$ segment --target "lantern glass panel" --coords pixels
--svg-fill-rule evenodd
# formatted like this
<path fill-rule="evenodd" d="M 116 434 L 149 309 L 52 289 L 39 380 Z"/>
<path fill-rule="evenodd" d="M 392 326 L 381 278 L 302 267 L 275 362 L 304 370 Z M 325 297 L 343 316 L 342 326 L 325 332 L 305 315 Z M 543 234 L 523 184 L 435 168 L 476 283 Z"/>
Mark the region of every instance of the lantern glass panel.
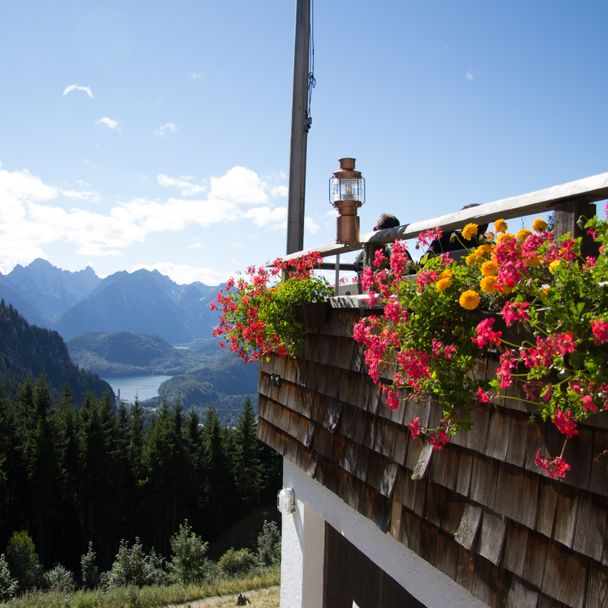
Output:
<path fill-rule="evenodd" d="M 331 202 L 342 201 L 355 201 L 364 202 L 364 178 L 341 178 L 333 177 L 331 180 Z"/>

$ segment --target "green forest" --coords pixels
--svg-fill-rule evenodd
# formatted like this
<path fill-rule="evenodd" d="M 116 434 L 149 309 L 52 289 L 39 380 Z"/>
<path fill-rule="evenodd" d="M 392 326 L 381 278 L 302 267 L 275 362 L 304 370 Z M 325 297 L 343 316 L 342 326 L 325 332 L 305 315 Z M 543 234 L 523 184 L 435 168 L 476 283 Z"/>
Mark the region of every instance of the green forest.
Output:
<path fill-rule="evenodd" d="M 110 567 L 123 539 L 132 542 L 139 538 L 144 547 L 169 556 L 172 537 L 185 519 L 204 540 L 212 542 L 225 530 L 258 508 L 271 503 L 280 484 L 280 458 L 256 440 L 256 418 L 249 401 L 245 401 L 237 424 L 232 427 L 221 426 L 216 411 L 211 409 L 201 421 L 195 411 L 185 412 L 180 405 L 161 405 L 152 418 L 145 418 L 141 405 L 115 407 L 111 396 L 96 398 L 88 394 L 76 405 L 67 387 L 56 400 L 45 378 L 23 383 L 14 398 L 5 389 L 0 392 L 0 555 L 15 532 L 25 531 L 31 536 L 44 567 L 61 564 L 73 571 L 79 571 L 81 558 L 92 542 L 101 571 Z"/>

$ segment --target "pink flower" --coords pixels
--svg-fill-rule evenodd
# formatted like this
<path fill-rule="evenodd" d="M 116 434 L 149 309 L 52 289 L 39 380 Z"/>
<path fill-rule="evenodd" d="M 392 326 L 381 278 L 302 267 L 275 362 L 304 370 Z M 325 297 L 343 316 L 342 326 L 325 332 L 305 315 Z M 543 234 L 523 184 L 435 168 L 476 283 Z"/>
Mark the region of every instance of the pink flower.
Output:
<path fill-rule="evenodd" d="M 394 410 L 398 408 L 400 404 L 399 397 L 398 393 L 396 391 L 392 391 L 388 390 L 386 398 L 387 404 L 391 410 Z"/>
<path fill-rule="evenodd" d="M 506 325 L 509 327 L 516 321 L 520 322 L 528 320 L 529 316 L 527 310 L 529 306 L 529 302 L 515 302 L 507 301 L 504 305 L 501 312 L 503 316 Z"/>
<path fill-rule="evenodd" d="M 414 440 L 420 436 L 423 431 L 423 426 L 421 425 L 419 417 L 416 417 L 407 425 L 411 436 Z"/>
<path fill-rule="evenodd" d="M 432 241 L 441 239 L 442 234 L 442 230 L 438 227 L 421 232 L 417 238 L 416 245 L 417 250 L 422 246 L 427 247 Z"/>
<path fill-rule="evenodd" d="M 590 323 L 594 338 L 594 342 L 597 344 L 604 344 L 608 339 L 608 323 L 602 319 L 595 319 L 590 321 Z"/>
<path fill-rule="evenodd" d="M 536 453 L 535 460 L 535 465 L 546 471 L 551 478 L 564 478 L 567 471 L 571 469 L 570 465 L 562 458 L 560 457 L 549 458 L 541 456 L 541 449 L 539 448 Z"/>
<path fill-rule="evenodd" d="M 578 434 L 578 430 L 576 428 L 576 422 L 572 418 L 572 413 L 568 410 L 564 412 L 559 408 L 556 409 L 553 420 L 554 423 L 560 432 L 570 438 Z"/>
<path fill-rule="evenodd" d="M 598 408 L 593 401 L 593 397 L 590 395 L 585 395 L 580 397 L 580 400 L 582 404 L 583 410 L 590 413 L 594 413 L 598 411 Z"/>
<path fill-rule="evenodd" d="M 490 398 L 489 394 L 480 387 L 478 387 L 477 394 L 478 400 L 482 403 L 486 404 L 490 402 Z"/>
<path fill-rule="evenodd" d="M 490 317 L 483 320 L 477 325 L 476 330 L 477 336 L 470 339 L 481 349 L 486 346 L 491 345 L 497 346 L 500 345 L 502 332 L 493 330 L 494 318 Z"/>

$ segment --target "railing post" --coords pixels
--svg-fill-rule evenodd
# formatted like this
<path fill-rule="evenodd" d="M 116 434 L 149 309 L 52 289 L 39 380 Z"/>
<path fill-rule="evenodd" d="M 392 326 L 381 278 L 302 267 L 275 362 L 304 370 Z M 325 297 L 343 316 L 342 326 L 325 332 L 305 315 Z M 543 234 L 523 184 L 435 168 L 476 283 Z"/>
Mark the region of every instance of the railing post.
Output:
<path fill-rule="evenodd" d="M 596 214 L 596 207 L 593 203 L 570 201 L 566 201 L 556 205 L 554 212 L 554 226 L 556 240 L 568 232 L 573 238 L 582 237 L 581 248 L 581 253 L 583 257 L 597 254 L 595 244 L 593 240 L 579 224 L 580 218 L 589 219 Z"/>

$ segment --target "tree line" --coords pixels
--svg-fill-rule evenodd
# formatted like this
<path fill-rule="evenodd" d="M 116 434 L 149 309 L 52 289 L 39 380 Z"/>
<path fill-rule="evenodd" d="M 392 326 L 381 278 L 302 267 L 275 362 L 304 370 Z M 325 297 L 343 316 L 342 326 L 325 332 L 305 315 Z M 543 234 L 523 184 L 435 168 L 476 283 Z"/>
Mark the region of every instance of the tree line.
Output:
<path fill-rule="evenodd" d="M 143 544 L 168 556 L 171 538 L 185 519 L 206 540 L 213 541 L 225 529 L 253 510 L 270 502 L 280 484 L 280 458 L 256 440 L 256 418 L 248 399 L 235 427 L 221 427 L 215 409 L 208 410 L 202 422 L 195 410 L 184 412 L 181 406 L 163 404 L 148 422 L 140 404 L 115 408 L 111 394 L 98 399 L 88 394 L 77 409 L 68 389 L 55 401 L 44 378 L 22 384 L 15 399 L 0 393 L 0 553 L 15 531 L 25 530 L 31 535 L 42 562 L 47 567 L 60 563 L 75 571 L 90 542 L 95 548 L 100 567 L 106 568 L 112 563 L 121 539 L 140 539 Z"/>

